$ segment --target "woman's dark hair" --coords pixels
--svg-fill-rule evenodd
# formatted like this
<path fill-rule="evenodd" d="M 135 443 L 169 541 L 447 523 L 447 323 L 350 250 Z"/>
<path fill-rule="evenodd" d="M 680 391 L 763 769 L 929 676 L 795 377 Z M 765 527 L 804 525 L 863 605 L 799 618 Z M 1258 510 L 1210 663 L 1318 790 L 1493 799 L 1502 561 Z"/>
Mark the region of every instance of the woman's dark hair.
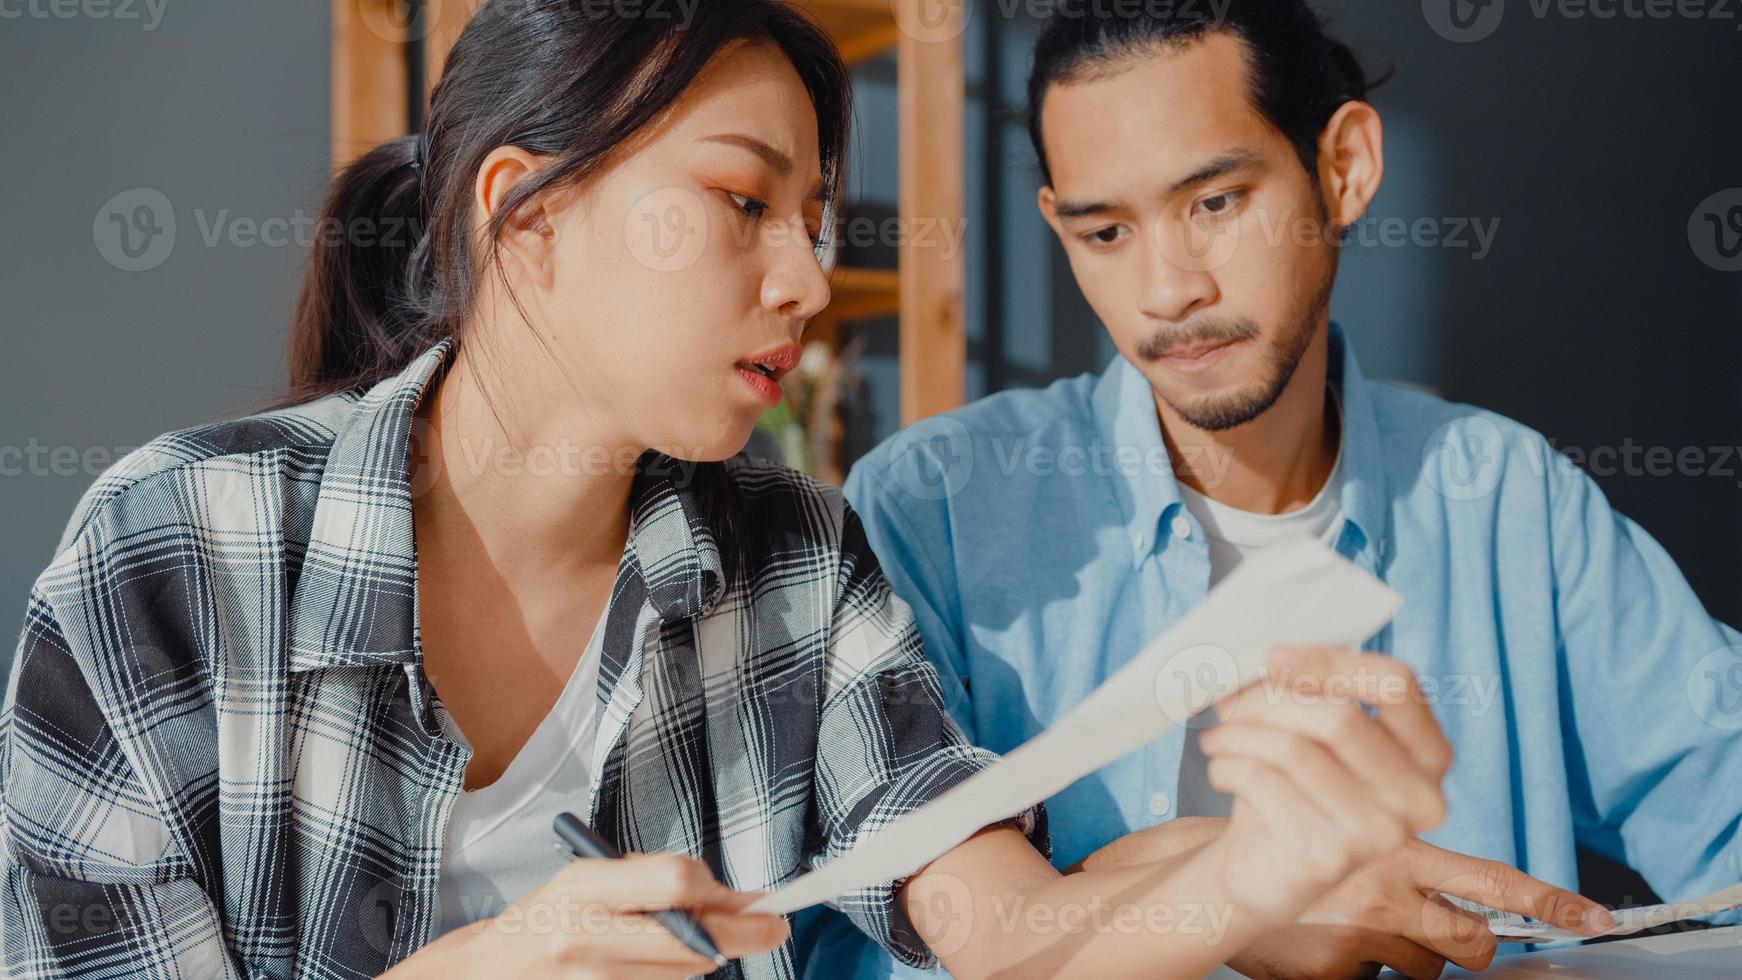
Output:
<path fill-rule="evenodd" d="M 281 407 L 376 382 L 402 370 L 414 357 L 445 337 L 460 337 L 484 273 L 493 267 L 508 288 L 498 257 L 501 231 L 540 192 L 585 180 L 611 164 L 616 151 L 670 108 L 716 54 L 735 41 L 770 41 L 791 61 L 815 106 L 824 192 L 832 199 L 840 191 L 850 112 L 850 84 L 846 68 L 830 39 L 782 0 L 708 0 L 681 16 L 627 15 L 608 6 L 561 0 L 487 0 L 473 15 L 447 56 L 440 81 L 432 93 L 420 175 L 412 167 L 417 135 L 385 142 L 342 170 L 329 187 L 294 316 L 289 347 L 289 388 Z M 546 167 L 515 186 L 492 216 L 482 242 L 472 240 L 472 181 L 487 154 L 505 144 L 550 157 Z M 729 482 L 721 464 L 702 464 L 695 471 L 697 497 L 716 531 L 734 526 Z M 733 534 L 717 534 L 724 558 Z"/>
<path fill-rule="evenodd" d="M 1199 41 L 1216 31 L 1226 31 L 1242 40 L 1247 52 L 1249 95 L 1255 108 L 1289 140 L 1308 173 L 1317 174 L 1317 140 L 1336 109 L 1349 101 L 1361 100 L 1384 79 L 1370 83 L 1351 49 L 1326 35 L 1322 23 L 1304 0 L 1212 0 L 1149 4 L 1131 12 L 1094 0 L 1062 0 L 1040 32 L 1028 84 L 1027 123 L 1044 183 L 1052 183 L 1040 121 L 1044 98 L 1052 85 L 1088 79 L 1102 72 L 1126 68 L 1132 60 Z"/>

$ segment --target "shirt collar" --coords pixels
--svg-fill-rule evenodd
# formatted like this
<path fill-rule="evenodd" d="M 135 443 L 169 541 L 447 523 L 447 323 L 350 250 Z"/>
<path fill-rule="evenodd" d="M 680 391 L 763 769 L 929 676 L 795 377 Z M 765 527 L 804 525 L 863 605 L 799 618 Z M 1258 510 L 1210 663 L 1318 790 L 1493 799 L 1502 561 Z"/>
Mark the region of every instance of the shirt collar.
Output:
<path fill-rule="evenodd" d="M 1154 547 L 1163 522 L 1182 502 L 1177 482 L 1165 449 L 1151 386 L 1141 372 L 1122 355 L 1116 355 L 1097 383 L 1092 396 L 1092 408 L 1101 437 L 1110 443 L 1115 462 L 1112 487 L 1125 518 L 1127 535 L 1139 559 Z M 1328 380 L 1340 386 L 1342 410 L 1340 504 L 1344 518 L 1358 536 L 1355 551 L 1376 564 L 1383 555 L 1389 530 L 1383 465 L 1375 412 L 1368 388 L 1343 329 L 1334 322 L 1330 323 Z"/>
<path fill-rule="evenodd" d="M 308 544 L 291 603 L 290 669 L 298 671 L 330 666 L 402 664 L 418 660 L 417 573 L 408 454 L 415 431 L 425 424 L 414 415 L 432 381 L 445 371 L 458 344 L 448 336 L 417 356 L 399 373 L 375 383 L 364 393 L 331 396 L 354 398 L 356 403 L 337 429 L 320 482 Z M 696 466 L 649 451 L 640 458 L 630 500 L 631 517 L 625 569 L 641 579 L 648 602 L 662 621 L 702 615 L 720 599 L 725 585 L 720 552 L 698 501 L 700 473 Z"/>

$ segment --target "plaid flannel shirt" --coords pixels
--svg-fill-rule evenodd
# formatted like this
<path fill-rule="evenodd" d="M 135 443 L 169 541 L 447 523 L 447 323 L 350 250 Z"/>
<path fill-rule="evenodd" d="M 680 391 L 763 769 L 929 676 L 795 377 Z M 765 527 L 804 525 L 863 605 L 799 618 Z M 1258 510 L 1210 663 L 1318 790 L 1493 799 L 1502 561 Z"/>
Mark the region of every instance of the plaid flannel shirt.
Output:
<path fill-rule="evenodd" d="M 433 938 L 443 831 L 470 755 L 421 668 L 408 452 L 417 404 L 456 346 L 451 338 L 429 348 L 396 377 L 292 408 L 163 435 L 119 462 L 87 491 L 31 597 L 0 720 L 1 931 L 7 976 L 360 978 L 377 975 Z M 891 594 L 857 520 L 837 492 L 776 466 L 740 459 L 728 463 L 743 503 L 747 575 L 727 586 L 718 548 L 675 461 L 649 453 L 635 477 L 629 538 L 607 611 L 592 790 L 572 806 L 625 851 L 682 853 L 704 859 L 723 881 L 742 890 L 767 890 L 834 856 L 988 764 L 992 754 L 970 746 L 948 717 L 907 607 Z M 884 883 L 838 902 L 867 933 L 913 964 L 932 960 Z M 721 972 L 762 979 L 793 976 L 792 943 Z M 1044 812 L 1037 806 L 1020 825 L 1045 850 Z"/>

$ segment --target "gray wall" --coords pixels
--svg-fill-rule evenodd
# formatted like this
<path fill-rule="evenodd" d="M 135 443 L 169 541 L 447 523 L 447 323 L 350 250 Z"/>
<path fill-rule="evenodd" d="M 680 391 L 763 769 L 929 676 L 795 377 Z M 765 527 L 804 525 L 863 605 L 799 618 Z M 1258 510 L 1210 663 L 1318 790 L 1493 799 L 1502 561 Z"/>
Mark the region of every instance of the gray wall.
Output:
<path fill-rule="evenodd" d="M 157 1 L 157 15 L 140 3 L 5 4 L 0 38 L 0 280 L 0 576 L 0 668 L 10 663 L 31 583 L 44 567 L 80 493 L 119 453 L 169 429 L 224 417 L 263 399 L 278 381 L 283 338 L 302 256 L 288 227 L 279 239 L 267 221 L 312 220 L 326 174 L 328 151 L 328 4 L 311 2 Z M 141 227 L 175 227 L 137 257 L 149 270 L 134 271 L 109 213 L 132 219 L 138 204 L 147 205 Z M 78 12 L 130 11 L 137 19 L 99 18 Z M 146 239 L 135 229 L 130 246 L 137 254 Z M 111 205 L 114 195 L 145 189 Z"/>

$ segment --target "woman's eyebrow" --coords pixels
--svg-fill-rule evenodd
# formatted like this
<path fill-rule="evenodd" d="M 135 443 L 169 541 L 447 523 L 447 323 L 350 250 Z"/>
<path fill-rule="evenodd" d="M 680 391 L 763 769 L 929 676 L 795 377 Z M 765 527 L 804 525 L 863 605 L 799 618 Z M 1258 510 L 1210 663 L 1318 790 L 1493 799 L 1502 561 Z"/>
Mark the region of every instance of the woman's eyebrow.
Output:
<path fill-rule="evenodd" d="M 741 133 L 725 133 L 704 137 L 698 141 L 715 142 L 739 147 L 754 153 L 782 178 L 790 177 L 794 169 L 794 164 L 790 157 L 763 140 Z M 824 202 L 828 197 L 820 180 L 816 186 L 806 197 L 807 201 Z"/>
<path fill-rule="evenodd" d="M 723 143 L 740 147 L 754 153 L 779 175 L 784 178 L 790 176 L 794 168 L 793 162 L 789 156 L 764 141 L 748 135 L 739 133 L 725 133 L 702 138 L 702 141 Z"/>

